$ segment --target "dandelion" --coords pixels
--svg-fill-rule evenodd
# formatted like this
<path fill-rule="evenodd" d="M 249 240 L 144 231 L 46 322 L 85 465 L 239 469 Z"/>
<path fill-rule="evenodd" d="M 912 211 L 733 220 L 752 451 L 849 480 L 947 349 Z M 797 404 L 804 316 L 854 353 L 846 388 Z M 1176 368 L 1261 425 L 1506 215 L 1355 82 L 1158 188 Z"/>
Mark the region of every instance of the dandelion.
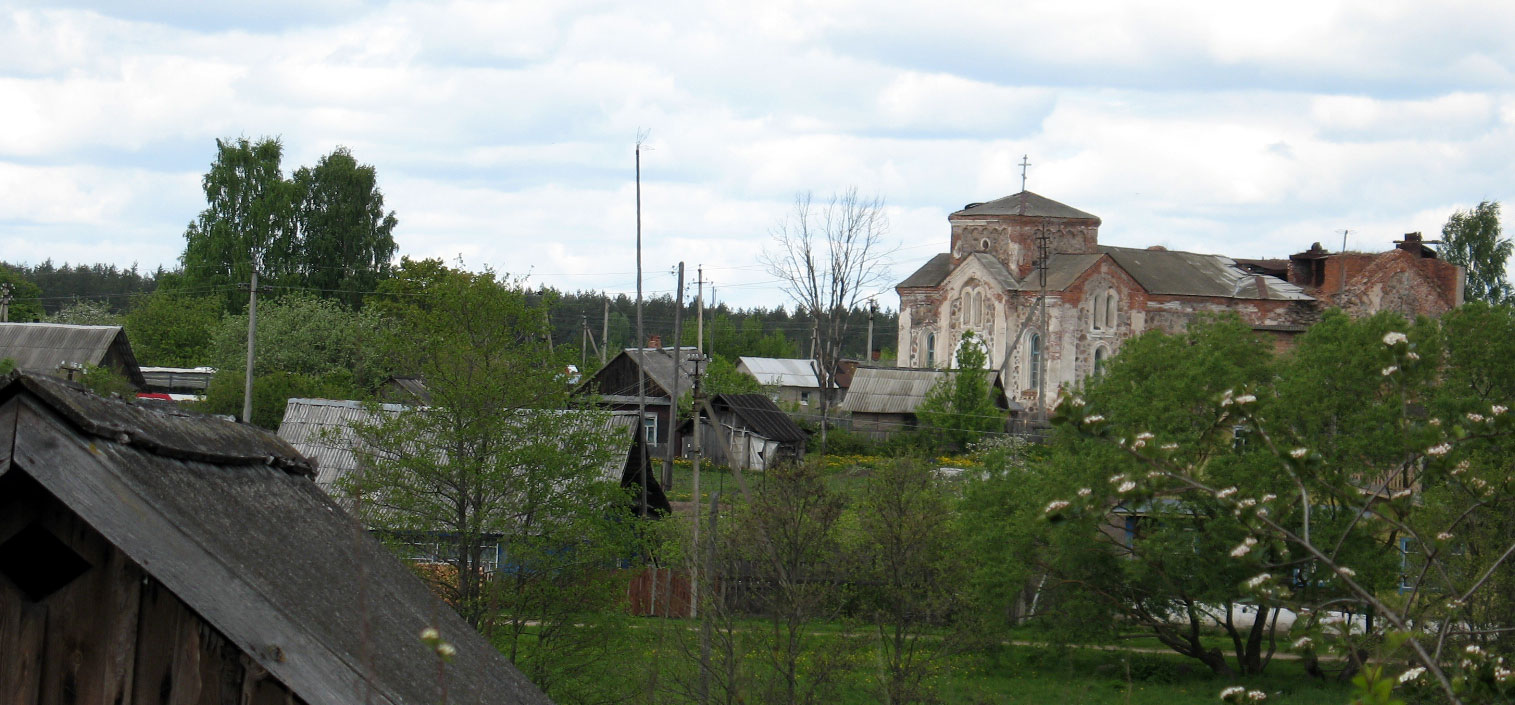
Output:
<path fill-rule="evenodd" d="M 1081 497 L 1087 497 L 1092 494 L 1092 490 L 1086 487 L 1078 490 L 1077 494 Z"/>
<path fill-rule="evenodd" d="M 1427 449 L 1426 454 L 1434 456 L 1443 456 L 1450 452 L 1451 448 L 1450 444 L 1446 443 L 1442 443 Z"/>
<path fill-rule="evenodd" d="M 1300 447 L 1290 451 L 1290 456 L 1296 459 L 1304 459 L 1308 454 L 1308 448 Z"/>
<path fill-rule="evenodd" d="M 1117 491 L 1120 493 L 1130 492 L 1136 488 L 1136 482 L 1128 480 L 1117 487 Z"/>
<path fill-rule="evenodd" d="M 1313 639 L 1308 636 L 1303 636 L 1296 640 L 1292 645 L 1292 649 L 1301 651 L 1310 649 L 1313 645 Z"/>
<path fill-rule="evenodd" d="M 1480 414 L 1473 412 L 1469 412 L 1466 416 L 1468 420 L 1474 423 L 1482 423 L 1486 418 Z"/>
<path fill-rule="evenodd" d="M 1063 500 L 1054 500 L 1048 504 L 1044 512 L 1050 514 L 1063 510 L 1070 506 L 1070 502 Z"/>
<path fill-rule="evenodd" d="M 1404 684 L 1419 679 L 1427 670 L 1423 667 L 1416 667 L 1405 671 L 1398 678 L 1399 684 Z"/>
<path fill-rule="evenodd" d="M 1451 540 L 1455 535 L 1448 531 L 1442 531 L 1436 535 L 1436 539 L 1440 541 L 1447 541 Z"/>
<path fill-rule="evenodd" d="M 1403 332 L 1390 332 L 1385 334 L 1382 340 L 1386 346 L 1391 346 L 1402 343 L 1408 343 L 1408 338 Z"/>
<path fill-rule="evenodd" d="M 1248 536 L 1230 552 L 1231 557 L 1238 558 L 1245 556 L 1257 542 L 1255 538 Z"/>
<path fill-rule="evenodd" d="M 1224 499 L 1233 495 L 1239 490 L 1234 486 L 1233 486 L 1217 491 L 1214 495 L 1219 499 Z"/>
<path fill-rule="evenodd" d="M 1341 575 L 1348 578 L 1353 577 L 1356 575 L 1354 570 L 1346 566 L 1339 566 L 1336 568 L 1336 572 Z"/>
<path fill-rule="evenodd" d="M 1386 367 L 1381 370 L 1381 374 L 1386 377 L 1392 375 L 1399 370 L 1398 365 L 1391 365 Z"/>
<path fill-rule="evenodd" d="M 1263 573 L 1247 580 L 1244 584 L 1247 589 L 1256 589 L 1269 582 L 1272 578 L 1271 574 L 1267 573 Z"/>

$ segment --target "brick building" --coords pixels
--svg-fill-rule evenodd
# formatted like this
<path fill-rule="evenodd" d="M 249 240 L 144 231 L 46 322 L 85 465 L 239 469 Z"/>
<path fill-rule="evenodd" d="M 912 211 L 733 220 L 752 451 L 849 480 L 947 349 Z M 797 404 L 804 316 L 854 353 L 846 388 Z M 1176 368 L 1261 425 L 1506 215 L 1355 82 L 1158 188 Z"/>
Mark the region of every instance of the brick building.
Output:
<path fill-rule="evenodd" d="M 1144 249 L 1103 246 L 1097 241 L 1101 218 L 1025 190 L 991 202 L 970 204 L 949 216 L 951 252 L 937 254 L 895 288 L 900 296 L 899 365 L 906 367 L 949 367 L 964 332 L 970 330 L 982 341 L 1011 398 L 1030 409 L 1045 408 L 1056 399 L 1058 388 L 1069 386 L 1098 369 L 1129 338 L 1150 329 L 1179 332 L 1199 313 L 1233 312 L 1281 347 L 1317 320 L 1324 309 L 1338 306 L 1357 316 L 1390 309 L 1408 315 L 1439 315 L 1462 302 L 1464 272 L 1445 262 L 1413 232 L 1387 253 L 1328 253 L 1318 245 L 1284 260 L 1245 260 L 1152 247 Z"/>

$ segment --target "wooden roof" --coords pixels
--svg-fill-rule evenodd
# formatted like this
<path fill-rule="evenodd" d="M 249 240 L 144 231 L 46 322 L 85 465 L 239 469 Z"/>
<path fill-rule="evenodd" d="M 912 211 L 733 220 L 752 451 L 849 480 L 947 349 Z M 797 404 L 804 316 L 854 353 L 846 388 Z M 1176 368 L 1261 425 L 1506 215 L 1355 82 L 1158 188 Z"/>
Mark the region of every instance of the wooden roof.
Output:
<path fill-rule="evenodd" d="M 123 374 L 140 389 L 146 384 L 122 326 L 101 326 L 46 323 L 0 323 L 0 359 L 13 358 L 17 368 L 49 374 L 55 373 L 61 366 L 76 364 L 101 365 L 107 363 L 107 356 L 113 353 L 123 366 Z"/>
<path fill-rule="evenodd" d="M 762 394 L 718 394 L 710 401 L 714 410 L 728 409 L 744 422 L 750 431 L 768 439 L 782 443 L 804 442 L 807 437 L 804 431 L 767 396 Z"/>
<path fill-rule="evenodd" d="M 311 482 L 311 465 L 286 442 L 253 427 L 96 397 L 78 386 L 46 376 L 17 372 L 0 378 L 0 482 L 13 473 L 31 478 L 303 701 L 313 704 L 363 702 L 421 705 L 436 702 L 436 657 L 418 637 L 423 628 L 435 626 L 458 650 L 447 670 L 449 695 L 458 702 L 543 704 L 551 702 L 501 655 L 441 602 L 382 546 L 363 531 Z"/>

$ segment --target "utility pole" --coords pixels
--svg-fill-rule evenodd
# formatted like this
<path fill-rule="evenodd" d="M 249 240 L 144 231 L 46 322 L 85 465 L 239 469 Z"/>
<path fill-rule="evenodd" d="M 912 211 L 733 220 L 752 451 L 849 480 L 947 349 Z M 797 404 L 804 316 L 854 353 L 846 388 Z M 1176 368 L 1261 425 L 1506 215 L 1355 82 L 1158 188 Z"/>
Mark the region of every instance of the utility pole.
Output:
<path fill-rule="evenodd" d="M 873 338 L 874 326 L 874 319 L 877 308 L 876 301 L 870 298 L 869 303 L 867 340 L 867 349 L 864 360 L 865 364 L 871 364 L 873 360 L 874 342 Z"/>
<path fill-rule="evenodd" d="M 697 315 L 698 319 L 697 328 L 697 351 L 702 355 L 703 351 L 703 269 L 702 264 L 697 266 Z"/>
<path fill-rule="evenodd" d="M 681 325 L 684 287 L 684 263 L 680 261 L 677 268 L 678 280 L 675 300 L 674 337 L 674 371 L 671 394 L 669 441 L 666 448 L 662 479 L 665 493 L 672 487 L 673 477 L 673 462 L 675 455 L 674 433 L 678 424 L 677 412 L 680 395 L 679 384 L 681 371 L 684 365 L 681 342 Z"/>
<path fill-rule="evenodd" d="M 691 608 L 691 618 L 698 618 L 699 590 L 699 565 L 701 558 L 699 550 L 701 489 L 700 484 L 701 462 L 703 455 L 702 430 L 700 415 L 703 406 L 702 375 L 701 364 L 705 359 L 703 351 L 703 269 L 701 264 L 697 269 L 697 339 L 693 386 L 692 423 L 692 487 L 693 509 L 692 545 L 695 549 L 690 578 Z M 708 689 L 708 673 L 702 682 Z M 702 660 L 703 668 L 708 669 L 708 662 Z"/>
<path fill-rule="evenodd" d="M 581 338 L 581 359 L 580 372 L 587 366 L 587 359 L 590 336 L 587 321 L 587 315 L 581 315 L 581 325 L 582 329 Z"/>
<path fill-rule="evenodd" d="M 643 317 L 642 238 L 641 219 L 640 176 L 640 153 L 645 133 L 638 135 L 635 150 L 636 242 L 637 297 L 636 302 L 636 328 L 638 359 L 637 384 L 638 402 L 638 415 L 644 437 L 640 454 L 641 514 L 644 518 L 647 514 L 648 490 L 648 459 L 646 435 L 645 352 L 646 341 L 644 336 Z"/>
<path fill-rule="evenodd" d="M 1041 410 L 1042 417 L 1046 419 L 1047 403 L 1045 398 L 1047 350 L 1049 346 L 1048 321 L 1046 304 L 1047 294 L 1047 274 L 1050 238 L 1045 225 L 1037 238 L 1039 253 L 1038 267 L 1040 286 L 1040 320 L 1037 346 L 1034 351 L 1037 357 L 1037 403 Z"/>
<path fill-rule="evenodd" d="M 9 283 L 0 284 L 0 322 L 9 322 L 9 307 L 13 299 L 13 286 Z"/>
<path fill-rule="evenodd" d="M 609 312 L 610 302 L 608 295 L 604 301 L 601 343 L 599 347 L 600 357 L 600 361 L 603 367 L 607 360 Z"/>
<path fill-rule="evenodd" d="M 258 287 L 258 268 L 256 258 L 252 270 L 249 292 L 249 314 L 243 410 L 241 421 L 246 424 L 252 423 L 254 359 L 255 348 L 256 310 Z"/>

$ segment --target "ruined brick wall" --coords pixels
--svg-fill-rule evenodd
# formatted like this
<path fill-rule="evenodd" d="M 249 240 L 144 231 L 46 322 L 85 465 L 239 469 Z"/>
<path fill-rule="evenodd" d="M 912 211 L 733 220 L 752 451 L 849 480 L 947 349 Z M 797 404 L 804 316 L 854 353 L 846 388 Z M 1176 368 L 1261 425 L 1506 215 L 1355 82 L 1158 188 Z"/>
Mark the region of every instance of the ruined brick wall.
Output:
<path fill-rule="evenodd" d="M 1321 297 L 1354 317 L 1371 315 L 1381 311 L 1394 311 L 1408 318 L 1424 315 L 1434 317 L 1442 315 L 1461 303 L 1463 276 L 1462 269 L 1439 259 L 1420 257 L 1401 248 L 1372 256 L 1362 268 L 1347 268 L 1348 278 L 1346 287 Z"/>
<path fill-rule="evenodd" d="M 951 249 L 954 266 L 975 252 L 987 252 L 1006 265 L 1018 280 L 1026 278 L 1032 270 L 1038 251 L 1037 238 L 1044 229 L 1049 233 L 1048 250 L 1053 253 L 1091 253 L 1097 251 L 1099 221 L 1095 219 L 1053 219 L 1036 217 L 1007 215 L 1003 216 L 950 216 L 951 234 Z"/>

